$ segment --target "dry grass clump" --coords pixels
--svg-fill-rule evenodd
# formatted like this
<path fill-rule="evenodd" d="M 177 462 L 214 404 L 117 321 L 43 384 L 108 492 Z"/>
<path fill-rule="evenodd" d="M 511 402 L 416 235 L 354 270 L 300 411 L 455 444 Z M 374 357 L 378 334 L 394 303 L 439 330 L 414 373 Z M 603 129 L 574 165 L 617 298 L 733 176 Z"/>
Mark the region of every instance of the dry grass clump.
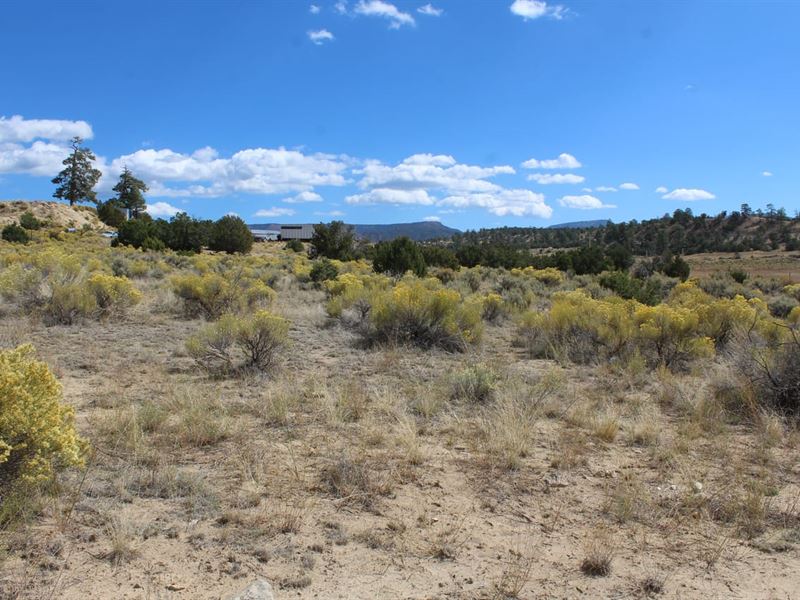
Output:
<path fill-rule="evenodd" d="M 537 420 L 537 414 L 530 406 L 523 402 L 512 398 L 505 398 L 500 400 L 493 406 L 482 420 L 481 427 L 485 441 L 485 451 L 490 463 L 508 470 L 517 470 L 522 464 L 523 459 L 528 456 L 535 434 L 535 428 Z"/>
<path fill-rule="evenodd" d="M 467 367 L 456 373 L 452 376 L 451 387 L 451 398 L 454 400 L 461 400 L 477 404 L 487 404 L 493 399 L 496 388 L 497 376 L 493 370 L 483 365 L 478 364 Z"/>
<path fill-rule="evenodd" d="M 626 475 L 617 481 L 616 485 L 611 490 L 607 501 L 606 510 L 620 523 L 625 523 L 631 520 L 641 520 L 646 518 L 652 505 L 650 496 L 645 487 L 639 479 L 631 475 Z"/>
<path fill-rule="evenodd" d="M 416 420 L 408 414 L 401 414 L 398 417 L 395 427 L 395 437 L 399 446 L 403 449 L 404 455 L 407 461 L 413 465 L 419 465 L 423 463 L 425 459 L 425 454 L 423 450 Z"/>
<path fill-rule="evenodd" d="M 274 367 L 280 355 L 280 351 L 287 345 L 289 324 L 286 320 L 261 309 L 256 314 L 241 317 L 228 314 L 223 316 L 217 321 L 206 326 L 186 341 L 186 350 L 200 367 L 212 374 L 219 375 L 252 372 L 267 373 Z"/>
<path fill-rule="evenodd" d="M 368 509 L 374 506 L 379 496 L 388 494 L 391 488 L 388 479 L 378 479 L 364 458 L 358 457 L 354 458 L 342 453 L 338 458 L 332 461 L 323 468 L 319 478 L 324 489 L 346 504 L 357 504 Z"/>
<path fill-rule="evenodd" d="M 595 418 L 592 425 L 592 429 L 595 436 L 602 441 L 609 443 L 615 441 L 620 428 L 619 418 L 613 415 L 606 414 L 602 416 Z"/>
<path fill-rule="evenodd" d="M 359 421 L 366 415 L 370 402 L 370 393 L 363 383 L 353 379 L 333 386 L 324 388 L 323 392 L 325 396 L 323 400 L 329 416 L 334 422 L 347 423 L 354 423 Z"/>
<path fill-rule="evenodd" d="M 710 516 L 715 520 L 734 525 L 738 533 L 744 537 L 751 539 L 763 533 L 767 527 L 767 520 L 771 510 L 771 498 L 766 496 L 763 485 L 757 482 L 736 483 L 709 498 L 708 507 Z"/>
<path fill-rule="evenodd" d="M 509 550 L 509 558 L 505 561 L 505 566 L 499 579 L 493 583 L 493 597 L 499 600 L 515 600 L 523 598 L 522 593 L 524 588 L 530 580 L 534 564 L 533 558 L 517 551 Z"/>
<path fill-rule="evenodd" d="M 231 427 L 226 408 L 222 405 L 218 399 L 206 396 L 198 397 L 190 393 L 180 398 L 177 402 L 173 403 L 174 409 L 177 409 L 176 419 L 171 428 L 171 433 L 175 442 L 179 445 L 185 447 L 198 447 L 214 445 L 227 438 Z"/>
<path fill-rule="evenodd" d="M 433 536 L 429 541 L 425 552 L 432 557 L 441 560 L 451 560 L 455 559 L 461 549 L 466 543 L 469 538 L 468 530 L 465 530 L 463 519 L 458 522 L 444 524 L 438 527 Z"/>
<path fill-rule="evenodd" d="M 657 445 L 661 434 L 661 429 L 656 415 L 648 412 L 637 417 L 631 425 L 629 433 L 629 442 L 635 446 L 652 447 Z"/>
<path fill-rule="evenodd" d="M 613 559 L 615 552 L 615 544 L 611 534 L 606 528 L 599 528 L 590 532 L 587 536 L 584 546 L 584 557 L 580 566 L 582 572 L 587 575 L 594 577 L 608 576 L 611 572 Z"/>
<path fill-rule="evenodd" d="M 115 516 L 106 525 L 105 532 L 109 539 L 111 548 L 101 556 L 117 566 L 130 562 L 139 555 L 139 551 L 136 545 L 138 534 L 134 526 L 129 520 Z"/>
<path fill-rule="evenodd" d="M 557 440 L 553 443 L 552 456 L 550 463 L 553 468 L 568 470 L 581 466 L 585 466 L 588 461 L 589 448 L 586 437 L 582 432 L 569 429 L 562 429 L 559 433 Z"/>

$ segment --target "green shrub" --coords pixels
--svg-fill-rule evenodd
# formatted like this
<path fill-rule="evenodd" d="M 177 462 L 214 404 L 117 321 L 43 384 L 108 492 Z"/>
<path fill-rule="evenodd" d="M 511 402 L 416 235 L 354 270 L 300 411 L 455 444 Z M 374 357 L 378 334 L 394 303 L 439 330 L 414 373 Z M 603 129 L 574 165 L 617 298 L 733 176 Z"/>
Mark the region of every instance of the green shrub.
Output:
<path fill-rule="evenodd" d="M 127 218 L 125 211 L 114 200 L 110 200 L 105 202 L 98 202 L 97 209 L 98 218 L 106 225 L 110 227 L 119 228 L 126 222 Z"/>
<path fill-rule="evenodd" d="M 26 243 L 30 241 L 30 237 L 26 230 L 15 223 L 11 223 L 3 227 L 1 235 L 3 240 L 14 243 Z"/>
<path fill-rule="evenodd" d="M 187 351 L 201 367 L 211 373 L 220 374 L 229 374 L 246 370 L 265 372 L 270 370 L 279 356 L 282 348 L 287 344 L 289 322 L 266 311 L 261 310 L 250 316 L 240 317 L 230 314 L 222 316 L 218 321 L 206 326 L 186 342 Z"/>
<path fill-rule="evenodd" d="M 367 325 L 363 332 L 367 340 L 374 343 L 411 344 L 425 348 L 436 347 L 451 351 L 464 351 L 469 345 L 479 342 L 482 333 L 481 300 L 465 301 L 456 290 L 442 288 L 437 279 L 413 280 L 399 282 L 395 287 L 387 290 L 372 290 L 362 299 L 369 304 Z"/>
<path fill-rule="evenodd" d="M 247 254 L 251 250 L 254 240 L 252 233 L 242 219 L 237 216 L 230 215 L 226 215 L 214 223 L 212 227 L 209 242 L 209 249 L 216 251 L 223 251 L 230 254 L 235 253 Z"/>
<path fill-rule="evenodd" d="M 660 271 L 669 277 L 673 277 L 681 279 L 681 281 L 686 281 L 690 274 L 691 269 L 690 266 L 682 257 L 675 255 L 670 258 L 661 266 Z"/>
<path fill-rule="evenodd" d="M 291 239 L 285 243 L 285 248 L 294 252 L 303 252 L 305 248 L 303 242 L 298 239 Z"/>
<path fill-rule="evenodd" d="M 314 231 L 311 242 L 311 255 L 314 257 L 324 257 L 337 260 L 346 261 L 351 260 L 354 255 L 355 236 L 353 228 L 341 221 L 334 221 L 327 225 L 320 223 L 314 226 Z"/>
<path fill-rule="evenodd" d="M 455 253 L 451 250 L 442 246 L 426 244 L 420 246 L 425 263 L 429 266 L 435 266 L 447 269 L 458 270 L 460 266 L 458 259 Z"/>
<path fill-rule="evenodd" d="M 115 276 L 96 273 L 89 277 L 86 283 L 89 291 L 93 296 L 95 300 L 97 316 L 103 317 L 113 314 L 121 314 L 141 301 L 142 295 L 126 277 Z"/>
<path fill-rule="evenodd" d="M 451 398 L 457 400 L 464 400 L 478 404 L 485 404 L 492 400 L 494 395 L 497 378 L 496 374 L 490 369 L 484 366 L 479 365 L 475 365 L 466 368 L 453 376 L 451 386 Z"/>
<path fill-rule="evenodd" d="M 786 318 L 797 305 L 798 307 L 798 302 L 792 298 L 782 295 L 769 300 L 768 305 L 771 314 L 779 318 Z"/>
<path fill-rule="evenodd" d="M 38 230 L 45 224 L 35 217 L 30 211 L 26 211 L 20 216 L 19 223 L 21 227 L 27 230 Z"/>
<path fill-rule="evenodd" d="M 166 246 L 164 242 L 160 239 L 152 236 L 148 236 L 142 241 L 141 248 L 146 251 L 155 251 L 159 252 L 165 250 Z"/>
<path fill-rule="evenodd" d="M 57 471 L 67 466 L 82 466 L 88 446 L 75 432 L 73 408 L 62 404 L 61 387 L 46 364 L 35 360 L 33 346 L 25 345 L 15 349 L 0 352 L 0 492 L 19 479 L 26 482 L 36 482 L 48 479 Z"/>
<path fill-rule="evenodd" d="M 409 271 L 422 278 L 426 272 L 426 265 L 423 254 L 418 245 L 407 237 L 402 237 L 389 242 L 380 242 L 375 246 L 373 260 L 373 267 L 376 272 L 400 276 Z"/>
<path fill-rule="evenodd" d="M 733 269 L 728 272 L 730 276 L 736 283 L 743 284 L 747 280 L 749 275 L 746 271 L 739 269 Z"/>
<path fill-rule="evenodd" d="M 310 272 L 310 279 L 315 282 L 320 283 L 324 281 L 336 279 L 339 273 L 338 269 L 329 259 L 324 258 L 317 261 L 316 260 Z"/>
<path fill-rule="evenodd" d="M 215 273 L 208 273 L 204 275 L 189 274 L 172 277 L 172 290 L 183 302 L 185 314 L 190 317 L 201 316 L 213 321 L 226 313 L 235 313 L 270 304 L 276 293 L 259 279 L 246 277 L 239 273 L 232 273 L 226 276 Z"/>
<path fill-rule="evenodd" d="M 645 304 L 654 305 L 662 301 L 663 297 L 663 290 L 661 284 L 655 279 L 651 277 L 643 280 L 631 277 L 627 272 L 619 271 L 614 271 L 610 272 L 605 272 L 600 275 L 598 280 L 601 286 L 611 290 L 624 299 L 634 299 Z"/>

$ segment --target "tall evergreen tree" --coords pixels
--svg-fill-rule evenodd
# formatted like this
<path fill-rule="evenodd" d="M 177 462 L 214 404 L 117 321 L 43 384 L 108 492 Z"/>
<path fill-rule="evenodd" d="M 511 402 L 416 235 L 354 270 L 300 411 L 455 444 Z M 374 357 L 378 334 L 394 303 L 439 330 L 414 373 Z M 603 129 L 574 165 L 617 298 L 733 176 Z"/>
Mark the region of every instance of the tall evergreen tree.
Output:
<path fill-rule="evenodd" d="M 118 194 L 114 199 L 118 205 L 127 210 L 129 219 L 138 217 L 140 212 L 145 209 L 146 205 L 144 194 L 148 189 L 145 183 L 134 176 L 132 172 L 125 166 L 118 182 L 112 189 Z"/>
<path fill-rule="evenodd" d="M 101 176 L 101 172 L 92 166 L 95 156 L 90 149 L 81 146 L 83 139 L 77 136 L 72 139 L 72 153 L 61 163 L 66 167 L 51 181 L 58 186 L 53 196 L 57 198 L 68 200 L 71 206 L 78 202 L 97 202 L 96 194 L 93 189 Z"/>

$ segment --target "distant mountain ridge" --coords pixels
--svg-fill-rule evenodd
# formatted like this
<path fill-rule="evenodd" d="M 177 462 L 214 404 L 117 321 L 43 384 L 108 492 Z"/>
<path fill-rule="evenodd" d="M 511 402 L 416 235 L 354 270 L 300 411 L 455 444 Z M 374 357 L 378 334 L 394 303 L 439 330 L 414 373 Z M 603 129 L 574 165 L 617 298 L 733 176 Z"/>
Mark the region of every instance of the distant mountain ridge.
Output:
<path fill-rule="evenodd" d="M 447 239 L 461 232 L 457 229 L 448 227 L 437 221 L 423 221 L 419 222 L 388 224 L 352 224 L 358 237 L 373 242 L 392 240 L 404 236 L 416 241 L 426 241 L 436 239 Z M 249 224 L 250 229 L 267 230 L 280 230 L 281 224 L 277 223 L 267 223 L 265 224 Z"/>
<path fill-rule="evenodd" d="M 612 223 L 612 221 L 608 219 L 601 219 L 597 220 L 590 220 L 570 222 L 552 225 L 548 226 L 548 229 L 587 229 L 591 228 L 604 227 Z"/>

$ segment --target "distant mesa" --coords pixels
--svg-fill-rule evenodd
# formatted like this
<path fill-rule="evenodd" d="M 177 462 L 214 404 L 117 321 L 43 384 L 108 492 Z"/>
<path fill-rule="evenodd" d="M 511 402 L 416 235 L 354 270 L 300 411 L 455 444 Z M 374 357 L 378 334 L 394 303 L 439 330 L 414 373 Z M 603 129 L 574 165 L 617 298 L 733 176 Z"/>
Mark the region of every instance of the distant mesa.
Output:
<path fill-rule="evenodd" d="M 416 241 L 424 241 L 436 239 L 447 239 L 460 232 L 460 230 L 448 227 L 436 221 L 389 224 L 356 224 L 352 225 L 358 237 L 372 242 L 387 241 L 404 236 Z M 247 226 L 254 232 L 280 231 L 282 224 L 285 228 L 287 224 L 268 223 L 264 224 L 251 224 Z M 292 224 L 297 227 L 301 224 Z"/>

